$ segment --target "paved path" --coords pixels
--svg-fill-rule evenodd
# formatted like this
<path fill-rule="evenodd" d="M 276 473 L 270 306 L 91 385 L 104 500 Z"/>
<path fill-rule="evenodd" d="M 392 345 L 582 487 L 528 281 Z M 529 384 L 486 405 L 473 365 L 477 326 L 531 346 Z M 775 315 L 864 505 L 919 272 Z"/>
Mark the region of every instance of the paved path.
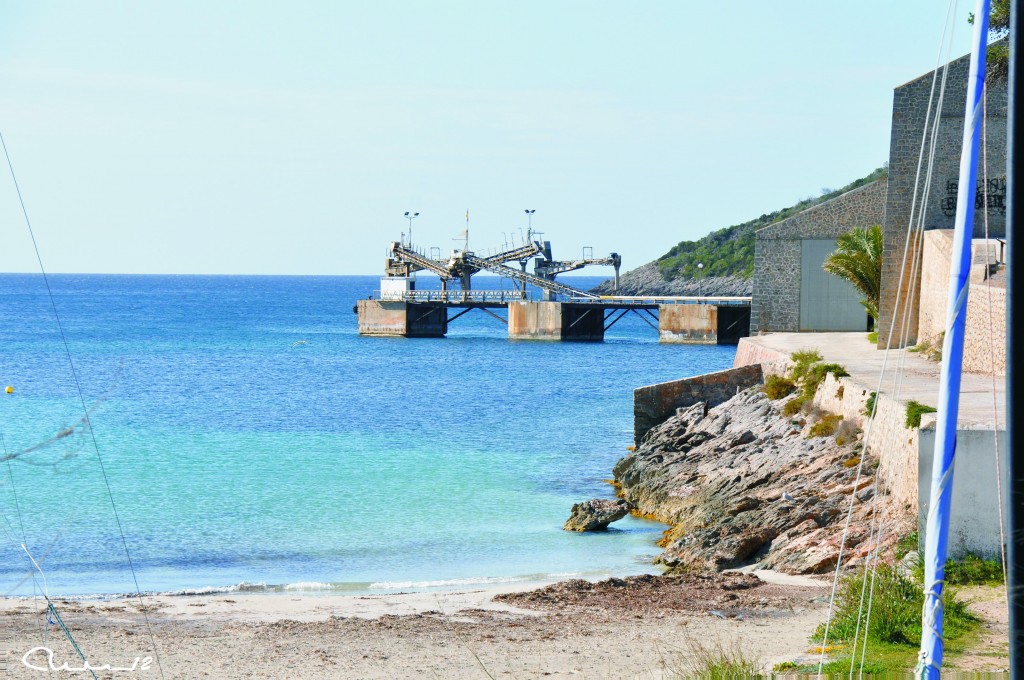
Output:
<path fill-rule="evenodd" d="M 877 390 L 884 363 L 885 369 L 881 391 L 905 401 L 912 400 L 935 407 L 938 403 L 940 364 L 926 359 L 916 353 L 905 350 L 879 350 L 867 340 L 865 333 L 773 333 L 745 338 L 740 342 L 750 342 L 770 350 L 785 354 L 807 349 L 817 350 L 826 361 L 842 364 L 854 379 L 873 390 Z M 990 374 L 965 373 L 962 378 L 959 423 L 960 429 L 991 429 L 993 422 L 993 380 Z M 1006 376 L 995 376 L 996 423 L 999 429 L 1005 429 Z M 902 379 L 897 381 L 897 369 L 901 369 Z"/>

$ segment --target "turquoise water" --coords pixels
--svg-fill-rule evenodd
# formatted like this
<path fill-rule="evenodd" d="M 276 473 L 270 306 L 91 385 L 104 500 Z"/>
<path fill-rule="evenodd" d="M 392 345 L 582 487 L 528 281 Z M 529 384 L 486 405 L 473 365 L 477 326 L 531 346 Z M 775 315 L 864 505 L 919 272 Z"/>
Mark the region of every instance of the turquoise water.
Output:
<path fill-rule="evenodd" d="M 573 502 L 613 495 L 605 480 L 631 440 L 633 387 L 729 367 L 733 347 L 658 345 L 656 331 L 633 314 L 612 327 L 604 344 L 509 342 L 504 325 L 478 311 L 453 322 L 448 339 L 363 338 L 357 335 L 353 303 L 379 286 L 376 277 L 54 276 L 51 281 L 93 423 L 92 433 L 79 425 L 82 409 L 40 276 L 2 275 L 0 279 L 0 383 L 15 386 L 14 395 L 0 395 L 0 428 L 7 452 L 20 452 L 73 427 L 73 432 L 0 466 L 0 508 L 4 513 L 0 551 L 0 594 L 32 594 L 23 542 L 42 565 L 51 594 L 101 594 L 135 590 L 91 436 L 96 440 L 141 588 L 145 593 L 243 588 L 255 590 L 378 591 L 649 571 L 662 525 L 629 518 L 605 534 L 574 534 L 560 530 Z M 480 276 L 480 289 L 501 286 Z"/>

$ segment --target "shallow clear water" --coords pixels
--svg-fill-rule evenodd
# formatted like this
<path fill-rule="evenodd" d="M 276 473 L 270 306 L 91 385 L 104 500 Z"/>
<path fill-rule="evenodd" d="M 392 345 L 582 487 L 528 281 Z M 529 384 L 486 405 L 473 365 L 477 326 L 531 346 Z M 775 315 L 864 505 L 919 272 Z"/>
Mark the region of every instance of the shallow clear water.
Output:
<path fill-rule="evenodd" d="M 379 286 L 377 277 L 109 276 L 59 275 L 50 279 L 91 416 L 102 470 L 88 430 L 81 428 L 0 468 L 0 508 L 4 512 L 0 550 L 0 594 L 32 594 L 22 542 L 42 564 L 51 594 L 121 593 L 135 590 L 102 473 L 108 480 L 142 591 L 175 591 L 257 584 L 256 589 L 384 590 L 551 577 L 649 571 L 662 525 L 626 518 L 605 534 L 574 534 L 560 530 L 573 502 L 613 495 L 605 480 L 631 440 L 633 387 L 729 367 L 733 347 L 658 345 L 657 332 L 633 314 L 614 325 L 604 343 L 509 342 L 504 325 L 478 310 L 459 318 L 444 339 L 363 338 L 357 335 L 353 303 Z M 0 285 L 0 384 L 15 386 L 14 395 L 0 395 L 0 430 L 8 453 L 27 449 L 76 424 L 83 413 L 42 280 L 39 276 L 1 275 Z M 477 277 L 477 288 L 498 287 L 500 281 Z M 586 287 L 601 279 L 568 279 Z"/>

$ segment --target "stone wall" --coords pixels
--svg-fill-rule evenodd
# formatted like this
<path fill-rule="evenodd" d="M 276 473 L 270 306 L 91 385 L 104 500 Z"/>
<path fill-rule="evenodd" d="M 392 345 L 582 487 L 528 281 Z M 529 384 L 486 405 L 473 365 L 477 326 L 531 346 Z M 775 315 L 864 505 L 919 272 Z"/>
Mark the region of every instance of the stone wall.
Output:
<path fill-rule="evenodd" d="M 931 72 L 896 88 L 894 93 L 889 162 L 888 193 L 885 211 L 882 286 L 879 324 L 879 347 L 885 346 L 895 314 L 894 340 L 903 334 L 903 307 L 909 301 L 909 319 L 906 330 L 907 344 L 917 343 L 920 270 L 914 275 L 911 270 L 912 257 L 904 257 L 912 206 L 925 230 L 953 228 L 964 120 L 969 57 L 965 56 L 949 63 L 939 129 L 933 141 L 929 130 L 928 143 L 934 142 L 934 163 L 931 181 L 927 187 L 924 169 L 918 174 L 918 163 L 925 126 L 931 127 L 937 108 L 937 83 L 935 100 L 929 105 L 934 78 Z M 979 166 L 976 200 L 975 238 L 984 235 L 984 216 L 987 210 L 989 233 L 993 236 L 1005 235 L 1005 184 L 1007 87 L 1005 82 L 990 82 L 988 88 L 986 112 L 987 162 L 987 184 L 982 183 L 983 173 Z M 911 243 L 911 253 L 921 245 Z M 942 81 L 941 68 L 937 80 Z"/>
<path fill-rule="evenodd" d="M 1005 375 L 1006 361 L 1006 289 L 999 283 L 992 283 L 989 263 L 994 263 L 996 256 L 994 243 L 986 247 L 985 240 L 975 240 L 973 244 L 973 262 L 971 268 L 964 347 L 964 370 L 990 374 L 994 369 L 997 375 Z M 933 230 L 925 233 L 922 253 L 921 274 L 921 288 L 917 336 L 918 342 L 940 344 L 945 327 L 948 304 L 953 230 Z"/>
<path fill-rule="evenodd" d="M 763 379 L 760 363 L 738 368 L 638 388 L 634 390 L 634 442 L 637 446 L 649 430 L 661 423 L 678 410 L 703 401 L 710 407 L 717 406 L 743 390 L 761 383 Z"/>
<path fill-rule="evenodd" d="M 875 417 L 869 428 L 865 412 L 868 400 L 874 388 L 850 377 L 837 378 L 829 373 L 816 393 L 813 404 L 818 409 L 843 416 L 844 420 L 862 431 L 868 452 L 879 460 L 878 480 L 882 493 L 895 503 L 896 507 L 912 515 L 918 512 L 918 476 L 919 430 L 906 428 L 906 403 L 883 393 L 876 397 Z"/>
<path fill-rule="evenodd" d="M 867 227 L 883 223 L 887 189 L 886 179 L 881 179 L 810 208 L 796 215 L 759 230 L 755 234 L 754 268 L 750 331 L 752 335 L 760 331 L 798 332 L 800 328 L 800 307 L 802 239 L 833 239 L 857 227 Z"/>

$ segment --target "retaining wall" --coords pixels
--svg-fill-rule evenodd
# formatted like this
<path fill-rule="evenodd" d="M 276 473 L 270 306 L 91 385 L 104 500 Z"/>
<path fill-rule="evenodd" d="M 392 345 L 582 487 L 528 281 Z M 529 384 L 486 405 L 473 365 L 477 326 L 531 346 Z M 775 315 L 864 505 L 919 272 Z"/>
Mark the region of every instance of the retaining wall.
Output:
<path fill-rule="evenodd" d="M 741 390 L 760 384 L 763 380 L 761 364 L 755 364 L 638 388 L 634 390 L 634 443 L 638 445 L 646 433 L 675 413 L 677 409 L 687 407 L 702 401 L 707 402 L 709 407 L 717 406 L 735 395 Z"/>

